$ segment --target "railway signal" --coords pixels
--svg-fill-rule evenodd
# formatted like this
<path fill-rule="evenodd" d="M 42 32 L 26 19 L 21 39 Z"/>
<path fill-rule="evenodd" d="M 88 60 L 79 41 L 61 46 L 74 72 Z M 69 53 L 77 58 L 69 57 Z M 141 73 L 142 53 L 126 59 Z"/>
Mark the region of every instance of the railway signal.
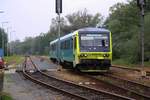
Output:
<path fill-rule="evenodd" d="M 56 13 L 58 14 L 62 13 L 62 0 L 56 0 Z"/>
<path fill-rule="evenodd" d="M 143 5 L 144 8 L 146 5 L 146 0 L 137 0 L 137 6 L 141 9 L 143 8 L 141 6 Z"/>
<path fill-rule="evenodd" d="M 146 4 L 146 0 L 137 0 L 137 6 L 139 7 L 140 11 L 141 20 L 140 25 L 141 23 L 140 27 L 141 25 L 141 30 L 140 34 L 141 40 L 141 57 L 142 55 L 141 59 L 142 57 L 141 61 L 142 59 L 141 65 L 144 66 L 144 8 Z"/>
<path fill-rule="evenodd" d="M 60 45 L 60 15 L 62 12 L 62 0 L 56 0 L 56 6 L 55 4 L 56 8 L 56 12 L 58 15 L 58 41 L 57 48 L 58 46 L 57 51 L 57 57 L 58 61 L 57 59 L 59 65 L 60 62 L 59 59 Z"/>
<path fill-rule="evenodd" d="M 140 11 L 141 20 L 140 23 L 141 31 L 140 32 L 140 36 L 141 40 L 140 38 L 141 42 L 141 47 L 140 45 L 141 49 L 141 67 L 144 67 L 144 17 L 145 13 L 144 12 L 144 8 L 146 5 L 146 0 L 137 0 L 137 6 L 139 7 Z M 142 72 L 142 76 L 147 76 L 144 74 L 146 74 L 144 70 L 140 71 Z"/>

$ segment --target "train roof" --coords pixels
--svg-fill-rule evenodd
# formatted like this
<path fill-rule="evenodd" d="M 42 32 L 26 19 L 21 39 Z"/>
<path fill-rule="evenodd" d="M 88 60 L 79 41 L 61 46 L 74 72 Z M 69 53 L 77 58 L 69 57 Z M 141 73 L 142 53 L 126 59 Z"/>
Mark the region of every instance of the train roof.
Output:
<path fill-rule="evenodd" d="M 75 32 L 71 33 L 70 33 L 60 38 L 60 40 L 62 40 L 70 37 L 76 34 L 75 33 Z"/>
<path fill-rule="evenodd" d="M 60 37 L 60 40 L 66 39 L 76 34 L 75 33 L 75 32 L 71 33 L 70 33 L 64 36 Z M 53 40 L 55 41 L 50 42 L 50 44 L 52 44 L 58 41 L 58 39 Z"/>
<path fill-rule="evenodd" d="M 82 28 L 77 31 L 82 32 L 103 32 L 101 33 L 108 32 L 109 34 L 110 31 L 104 28 L 97 28 L 89 27 L 85 27 L 87 28 Z"/>
<path fill-rule="evenodd" d="M 89 27 L 85 27 L 87 28 L 83 28 L 76 30 L 82 33 L 83 32 L 95 32 L 98 33 L 96 32 L 105 33 L 109 33 L 110 31 L 104 28 L 97 28 Z M 74 35 L 75 35 L 76 32 L 72 32 L 74 33 L 70 33 L 64 36 L 60 37 L 60 40 L 62 40 L 70 37 Z M 51 42 L 49 43 L 52 44 L 58 41 L 58 39 L 56 39 Z"/>

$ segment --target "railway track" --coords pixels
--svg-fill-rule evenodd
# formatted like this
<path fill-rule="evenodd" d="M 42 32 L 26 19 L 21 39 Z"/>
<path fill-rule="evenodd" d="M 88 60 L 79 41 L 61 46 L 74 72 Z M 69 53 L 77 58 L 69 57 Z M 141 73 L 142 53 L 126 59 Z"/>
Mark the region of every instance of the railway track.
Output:
<path fill-rule="evenodd" d="M 110 91 L 114 93 L 129 97 L 137 100 L 139 99 L 142 100 L 150 100 L 150 94 L 149 94 L 150 92 L 149 87 L 146 86 L 142 84 L 138 83 L 134 82 L 136 83 L 132 83 L 132 81 L 128 80 L 121 81 L 124 79 L 120 80 L 122 79 L 118 77 L 119 78 L 113 77 L 113 80 L 116 81 L 115 84 L 113 84 L 110 82 L 103 80 L 97 80 L 99 79 L 94 78 L 93 80 L 97 79 L 96 80 L 98 81 L 96 82 L 100 81 L 100 83 L 106 84 L 105 86 L 109 88 L 105 88 L 105 90 Z M 76 73 L 81 75 L 82 76 L 86 76 L 84 75 L 86 74 L 78 73 Z M 105 76 L 108 78 L 110 78 L 110 76 L 109 76 L 106 74 Z M 87 76 L 92 78 L 94 77 L 89 76 L 91 75 L 85 75 Z M 123 82 L 119 84 L 117 82 Z M 111 75 L 111 80 L 112 80 L 112 76 Z M 115 80 L 118 79 L 117 81 Z M 139 85 L 134 85 L 137 84 Z M 112 88 L 113 86 L 114 88 Z M 115 88 L 115 90 L 113 89 Z M 127 82 L 128 81 L 130 82 Z"/>
<path fill-rule="evenodd" d="M 112 81 L 117 84 L 117 85 L 132 91 L 133 92 L 140 95 L 144 97 L 146 97 L 150 99 L 150 87 L 146 85 L 133 81 L 127 79 L 121 78 L 117 76 L 110 74 L 104 74 L 104 77 L 108 78 Z"/>
<path fill-rule="evenodd" d="M 23 72 L 23 73 L 25 77 L 37 83 L 53 89 L 59 91 L 68 95 L 74 98 L 80 99 L 83 100 L 135 100 L 124 96 L 118 95 L 113 93 L 100 90 L 99 90 L 92 88 L 84 86 L 79 85 L 62 79 L 58 79 L 54 77 L 52 77 L 40 71 L 36 66 L 31 59 L 30 57 L 30 59 L 33 65 L 36 69 L 37 71 L 33 73 L 27 72 L 24 67 Z M 26 64 L 28 62 L 24 62 L 26 63 L 23 65 L 27 67 Z"/>
<path fill-rule="evenodd" d="M 125 90 L 130 91 L 128 92 L 132 95 L 133 94 L 134 96 L 134 94 L 141 97 L 142 100 L 150 100 L 150 87 L 143 84 L 138 83 L 133 81 L 121 78 L 117 76 L 115 76 L 111 74 L 103 74 L 105 75 L 101 75 L 100 78 L 94 77 L 94 78 L 104 82 L 107 84 L 113 85 L 113 86 L 121 88 Z M 92 77 L 94 76 L 90 76 L 89 75 L 87 76 Z"/>
<path fill-rule="evenodd" d="M 97 75 L 96 77 L 89 75 L 85 75 L 88 77 L 93 78 L 93 80 L 95 80 L 100 81 L 100 82 L 110 86 L 116 88 L 117 91 L 121 93 L 118 94 L 124 93 L 121 95 L 127 96 L 136 100 L 150 100 L 150 97 L 149 92 L 150 94 L 149 90 L 150 92 L 149 88 L 148 88 L 144 86 L 138 85 L 139 86 L 135 85 L 135 86 L 133 85 L 137 83 L 132 83 L 126 81 L 128 80 L 119 79 L 121 78 L 117 79 L 119 78 L 114 76 L 109 75 L 111 76 L 104 74 L 106 75 L 101 75 L 100 78 L 97 78 Z"/>
<path fill-rule="evenodd" d="M 128 70 L 141 72 L 141 69 L 133 68 L 126 67 L 122 66 L 112 65 L 111 67 L 123 69 Z M 150 71 L 146 71 L 146 76 L 150 76 Z"/>

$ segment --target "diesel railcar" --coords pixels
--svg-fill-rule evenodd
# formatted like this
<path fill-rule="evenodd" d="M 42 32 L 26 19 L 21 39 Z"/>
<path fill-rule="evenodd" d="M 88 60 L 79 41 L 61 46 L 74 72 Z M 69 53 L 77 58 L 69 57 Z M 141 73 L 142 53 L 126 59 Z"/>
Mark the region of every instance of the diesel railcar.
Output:
<path fill-rule="evenodd" d="M 60 38 L 50 42 L 50 59 L 54 61 L 58 61 L 58 59 L 60 63 L 64 65 L 65 64 L 71 64 L 73 68 L 75 68 L 83 72 L 107 72 L 109 69 L 111 65 L 112 59 L 112 40 L 111 33 L 109 30 L 102 28 L 83 28 L 78 30 L 77 30 L 72 33 L 71 33 Z M 59 50 L 58 48 L 59 46 Z"/>

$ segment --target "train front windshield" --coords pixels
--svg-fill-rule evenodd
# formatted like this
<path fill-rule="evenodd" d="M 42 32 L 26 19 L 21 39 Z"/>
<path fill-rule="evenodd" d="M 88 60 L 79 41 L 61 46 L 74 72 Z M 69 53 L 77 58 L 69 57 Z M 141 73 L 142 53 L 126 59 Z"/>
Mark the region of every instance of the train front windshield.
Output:
<path fill-rule="evenodd" d="M 109 33 L 100 33 L 102 34 L 98 33 L 100 34 L 96 33 L 98 34 L 81 34 L 79 35 L 80 37 L 79 36 L 80 40 L 79 38 L 80 42 L 80 52 L 109 52 L 110 51 L 109 44 L 110 43 L 109 39 L 110 41 L 109 37 Z"/>

